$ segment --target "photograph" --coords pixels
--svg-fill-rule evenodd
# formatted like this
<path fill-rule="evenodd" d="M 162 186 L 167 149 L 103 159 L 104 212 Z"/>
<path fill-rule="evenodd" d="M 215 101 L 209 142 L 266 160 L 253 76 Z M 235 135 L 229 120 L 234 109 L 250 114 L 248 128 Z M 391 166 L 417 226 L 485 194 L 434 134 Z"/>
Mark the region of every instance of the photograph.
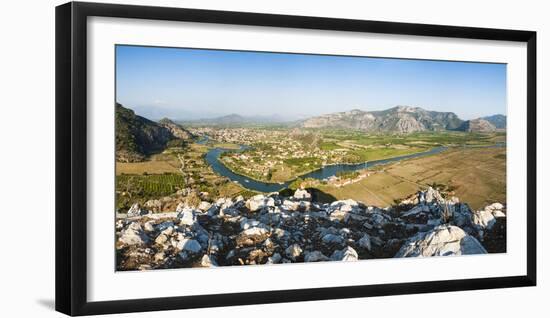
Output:
<path fill-rule="evenodd" d="M 126 271 L 249 265 L 284 266 L 278 264 L 336 261 L 372 261 L 378 259 L 443 256 L 458 256 L 506 253 L 507 64 L 466 61 L 409 59 L 375 56 L 354 56 L 147 46 L 116 44 L 115 49 L 115 100 L 112 106 L 115 114 L 115 219 L 114 230 L 116 271 Z"/>
<path fill-rule="evenodd" d="M 502 318 L 549 312 L 550 272 L 540 262 L 550 259 L 550 237 L 545 230 L 548 214 L 543 212 L 550 189 L 550 123 L 550 90 L 544 89 L 550 81 L 550 22 L 542 1 L 480 3 L 468 0 L 452 7 L 440 1 L 414 2 L 405 0 L 377 1 L 274 1 L 32 0 L 6 2 L 2 20 L 3 56 L 2 126 L 3 233 L 8 248 L 1 263 L 3 301 L 0 317 L 175 317 L 271 318 L 292 317 L 334 318 L 350 312 L 381 316 L 464 318 L 468 315 Z"/>

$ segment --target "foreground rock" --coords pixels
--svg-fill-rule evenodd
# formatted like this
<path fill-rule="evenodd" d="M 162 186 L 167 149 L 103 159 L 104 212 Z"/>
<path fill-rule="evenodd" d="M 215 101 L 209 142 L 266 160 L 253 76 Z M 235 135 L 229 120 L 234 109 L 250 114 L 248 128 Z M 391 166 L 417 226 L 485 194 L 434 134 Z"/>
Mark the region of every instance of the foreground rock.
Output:
<path fill-rule="evenodd" d="M 311 200 L 311 194 L 306 191 L 307 190 L 301 189 L 297 189 L 294 194 L 293 196 L 295 199 L 302 200 Z"/>
<path fill-rule="evenodd" d="M 428 232 L 421 232 L 406 241 L 394 257 L 419 257 L 440 256 L 459 255 L 484 254 L 488 253 L 477 239 L 469 235 L 460 228 L 452 225 L 441 225 Z"/>
<path fill-rule="evenodd" d="M 357 261 L 359 258 L 357 252 L 352 248 L 348 246 L 342 250 L 338 250 L 333 253 L 331 257 L 331 260 L 338 261 Z"/>
<path fill-rule="evenodd" d="M 506 251 L 506 207 L 499 203 L 492 204 L 478 211 L 473 211 L 456 197 L 447 198 L 435 189 L 429 188 L 391 207 L 385 208 L 370 206 L 350 199 L 327 203 L 311 202 L 311 195 L 305 190 L 299 189 L 291 197 L 284 197 L 276 193 L 254 196 L 247 200 L 241 198 L 221 198 L 213 202 L 202 201 L 192 208 L 185 202 L 180 202 L 173 212 L 153 213 L 160 205 L 153 200 L 141 207 L 135 204 L 128 215 L 118 217 L 115 227 L 117 235 L 117 270 L 133 270 L 163 268 L 200 267 L 330 261 L 353 261 L 367 259 L 402 257 L 419 257 L 481 254 Z"/>
<path fill-rule="evenodd" d="M 119 237 L 119 242 L 128 245 L 142 245 L 148 242 L 149 240 L 148 236 L 143 232 L 141 225 L 137 222 L 132 222 L 122 231 Z"/>

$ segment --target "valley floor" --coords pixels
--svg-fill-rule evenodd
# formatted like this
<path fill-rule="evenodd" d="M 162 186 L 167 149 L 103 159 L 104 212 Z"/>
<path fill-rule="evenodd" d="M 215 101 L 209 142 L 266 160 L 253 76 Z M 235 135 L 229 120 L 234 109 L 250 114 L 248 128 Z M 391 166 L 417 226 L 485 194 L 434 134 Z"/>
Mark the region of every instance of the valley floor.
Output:
<path fill-rule="evenodd" d="M 448 150 L 436 155 L 407 160 L 401 162 L 379 167 L 367 177 L 357 182 L 340 187 L 319 184 L 314 187 L 339 199 L 345 199 L 349 198 L 369 204 L 380 206 L 388 206 L 410 194 L 434 183 L 443 186 L 467 203 L 474 209 L 480 208 L 492 202 L 506 202 L 506 147 L 500 148 L 469 148 Z"/>
<path fill-rule="evenodd" d="M 281 190 L 273 180 L 292 180 L 306 172 L 318 169 L 323 161 L 328 164 L 346 163 L 349 158 L 354 162 L 364 162 L 443 147 L 450 147 L 443 152 L 373 167 L 359 171 L 338 171 L 335 176 L 289 182 L 284 185 L 294 190 L 301 186 L 311 188 L 314 195 L 324 196 L 326 201 L 344 199 L 352 199 L 376 206 L 388 206 L 412 193 L 434 185 L 459 197 L 475 209 L 492 202 L 506 202 L 506 147 L 501 145 L 507 140 L 505 133 L 480 134 L 455 132 L 420 133 L 404 135 L 374 135 L 348 131 L 297 131 L 285 129 L 206 128 L 194 131 L 195 135 L 202 136 L 201 141 L 192 142 L 183 147 L 174 147 L 149 157 L 147 161 L 131 163 L 116 162 L 117 196 L 117 212 L 124 212 L 134 203 L 144 204 L 152 199 L 157 211 L 173 211 L 179 202 L 187 199 L 190 194 L 201 199 L 215 200 L 220 197 L 233 197 L 242 195 L 247 198 L 263 191 L 268 192 Z M 243 147 L 242 151 L 226 151 L 218 158 L 222 165 L 240 176 L 269 183 L 276 186 L 262 187 L 247 186 L 246 181 L 231 179 L 216 169 L 206 159 L 211 152 L 219 148 L 236 150 Z M 255 173 L 268 169 L 267 177 Z M 491 147 L 497 144 L 501 147 Z"/>

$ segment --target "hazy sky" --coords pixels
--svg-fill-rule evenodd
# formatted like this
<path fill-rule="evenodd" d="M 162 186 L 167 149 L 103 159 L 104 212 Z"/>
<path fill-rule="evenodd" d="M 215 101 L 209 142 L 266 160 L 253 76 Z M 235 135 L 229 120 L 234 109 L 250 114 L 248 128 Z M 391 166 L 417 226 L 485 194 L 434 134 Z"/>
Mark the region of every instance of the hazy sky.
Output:
<path fill-rule="evenodd" d="M 372 110 L 381 110 L 400 105 L 417 106 L 430 110 L 454 112 L 464 120 L 489 115 L 506 113 L 506 64 L 494 64 L 374 58 L 208 50 L 130 46 L 116 46 L 116 65 L 117 101 L 144 116 L 156 119 L 167 116 L 176 119 L 193 119 L 211 117 L 234 113 L 251 116 L 281 115 L 289 119 L 353 109 Z"/>

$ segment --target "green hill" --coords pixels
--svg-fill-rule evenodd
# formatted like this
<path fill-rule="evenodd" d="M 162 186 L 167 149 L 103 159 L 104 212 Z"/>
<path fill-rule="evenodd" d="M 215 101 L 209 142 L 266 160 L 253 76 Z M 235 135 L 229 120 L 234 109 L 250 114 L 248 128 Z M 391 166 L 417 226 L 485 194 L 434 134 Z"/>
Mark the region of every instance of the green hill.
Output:
<path fill-rule="evenodd" d="M 124 107 L 120 104 L 116 102 L 115 109 L 116 160 L 120 162 L 134 162 L 143 161 L 149 155 L 163 150 L 166 146 L 168 142 L 177 138 L 173 135 L 169 129 L 153 121 L 137 115 L 131 110 Z"/>

